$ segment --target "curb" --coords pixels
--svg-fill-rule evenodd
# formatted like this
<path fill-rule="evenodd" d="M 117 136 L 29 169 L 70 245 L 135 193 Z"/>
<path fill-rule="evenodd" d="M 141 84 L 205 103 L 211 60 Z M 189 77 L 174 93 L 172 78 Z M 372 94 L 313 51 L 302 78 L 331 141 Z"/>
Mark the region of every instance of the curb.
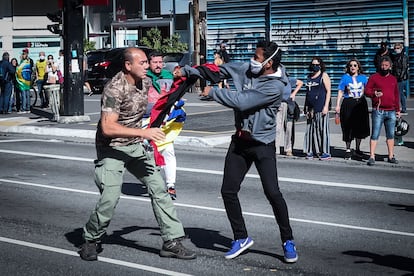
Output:
<path fill-rule="evenodd" d="M 30 134 L 48 136 L 66 137 L 73 138 L 89 139 L 94 140 L 95 138 L 96 130 L 69 129 L 31 126 L 11 126 L 9 127 L 0 127 L 0 133 L 7 133 Z M 216 136 L 208 138 L 187 136 L 178 136 L 174 142 L 174 144 L 179 145 L 198 147 L 209 148 L 228 143 L 230 143 L 231 137 L 229 136 Z"/>

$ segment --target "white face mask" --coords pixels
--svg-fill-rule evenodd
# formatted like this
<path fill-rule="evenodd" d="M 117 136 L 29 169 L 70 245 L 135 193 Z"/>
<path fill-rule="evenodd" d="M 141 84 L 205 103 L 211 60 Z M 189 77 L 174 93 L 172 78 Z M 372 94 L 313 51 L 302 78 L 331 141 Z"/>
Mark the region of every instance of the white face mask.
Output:
<path fill-rule="evenodd" d="M 402 49 L 395 49 L 395 52 L 398 54 L 402 53 Z"/>
<path fill-rule="evenodd" d="M 45 56 L 39 56 L 39 59 L 43 61 L 44 59 L 45 61 Z"/>
<path fill-rule="evenodd" d="M 268 63 L 278 52 L 279 50 L 279 46 L 274 53 L 267 59 L 265 61 L 261 63 L 257 61 L 252 58 L 250 62 L 250 69 L 253 74 L 259 74 L 261 71 L 264 65 Z"/>
<path fill-rule="evenodd" d="M 250 61 L 250 69 L 253 74 L 259 74 L 261 71 L 263 66 L 262 63 L 261 63 L 257 61 L 252 58 Z"/>

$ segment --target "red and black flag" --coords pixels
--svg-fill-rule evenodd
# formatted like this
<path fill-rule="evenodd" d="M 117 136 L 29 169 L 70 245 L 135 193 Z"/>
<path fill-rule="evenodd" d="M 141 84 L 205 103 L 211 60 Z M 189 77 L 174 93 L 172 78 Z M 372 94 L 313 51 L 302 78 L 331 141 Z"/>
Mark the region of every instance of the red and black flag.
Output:
<path fill-rule="evenodd" d="M 149 127 L 160 127 L 174 104 L 183 97 L 183 96 L 196 81 L 197 81 L 198 77 L 196 76 L 192 76 L 187 78 L 183 77 L 175 79 L 173 83 L 169 92 L 161 96 L 157 101 L 151 110 Z M 204 64 L 199 66 L 195 67 L 203 78 L 213 83 L 216 83 L 220 81 L 219 74 L 219 67 L 213 64 Z M 154 148 L 154 152 L 157 165 L 165 165 L 164 161 L 161 155 L 160 155 L 154 142 L 151 141 L 151 143 Z"/>

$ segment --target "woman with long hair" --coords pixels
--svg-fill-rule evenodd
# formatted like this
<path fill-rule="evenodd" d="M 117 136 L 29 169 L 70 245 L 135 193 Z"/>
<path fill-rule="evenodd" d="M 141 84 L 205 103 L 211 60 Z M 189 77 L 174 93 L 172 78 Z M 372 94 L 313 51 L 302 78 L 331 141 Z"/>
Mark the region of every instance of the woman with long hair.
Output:
<path fill-rule="evenodd" d="M 365 86 L 369 79 L 363 74 L 363 70 L 360 63 L 356 58 L 351 58 L 346 65 L 346 72 L 342 77 L 338 86 L 338 93 L 335 111 L 340 115 L 340 119 L 342 132 L 342 138 L 346 145 L 345 159 L 349 160 L 352 156 L 351 147 L 351 143 L 355 138 L 355 154 L 361 158 L 363 153 L 360 149 L 361 140 L 369 136 L 370 132 L 369 125 L 369 117 L 367 101 L 364 94 Z"/>

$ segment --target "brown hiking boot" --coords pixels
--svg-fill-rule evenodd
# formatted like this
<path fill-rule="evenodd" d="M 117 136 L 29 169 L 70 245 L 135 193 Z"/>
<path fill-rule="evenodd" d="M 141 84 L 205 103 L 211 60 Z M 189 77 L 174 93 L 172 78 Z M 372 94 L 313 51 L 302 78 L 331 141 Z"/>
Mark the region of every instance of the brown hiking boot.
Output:
<path fill-rule="evenodd" d="M 196 258 L 196 254 L 183 246 L 179 239 L 175 239 L 165 242 L 164 242 L 163 246 L 160 252 L 160 256 L 163 257 L 168 257 L 182 259 L 188 260 Z"/>

